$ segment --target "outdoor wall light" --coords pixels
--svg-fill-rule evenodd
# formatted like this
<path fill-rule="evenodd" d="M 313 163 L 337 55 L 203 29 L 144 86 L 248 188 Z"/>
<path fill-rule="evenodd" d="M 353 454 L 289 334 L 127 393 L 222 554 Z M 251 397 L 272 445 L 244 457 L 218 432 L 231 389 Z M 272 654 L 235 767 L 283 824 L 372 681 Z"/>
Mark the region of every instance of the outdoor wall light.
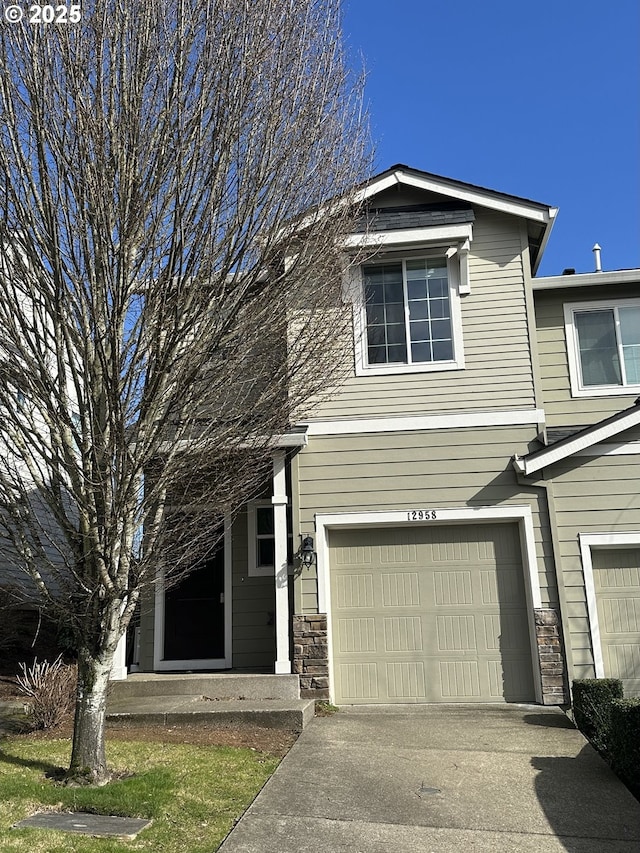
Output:
<path fill-rule="evenodd" d="M 313 538 L 309 535 L 302 537 L 302 542 L 300 554 L 303 566 L 307 567 L 311 567 L 314 563 L 316 559 L 316 555 L 314 551 L 314 545 Z"/>

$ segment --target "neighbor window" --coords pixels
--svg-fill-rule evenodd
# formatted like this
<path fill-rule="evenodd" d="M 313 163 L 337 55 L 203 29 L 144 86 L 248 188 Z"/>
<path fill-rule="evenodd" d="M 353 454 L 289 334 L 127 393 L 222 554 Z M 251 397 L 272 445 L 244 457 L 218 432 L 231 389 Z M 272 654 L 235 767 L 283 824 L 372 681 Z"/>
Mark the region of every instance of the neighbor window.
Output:
<path fill-rule="evenodd" d="M 460 366 L 455 363 L 455 327 L 447 258 L 443 256 L 417 258 L 366 265 L 362 268 L 364 293 L 363 368 L 403 368 L 432 369 L 443 365 Z"/>
<path fill-rule="evenodd" d="M 640 301 L 622 300 L 616 303 L 588 303 L 565 307 L 565 316 L 573 394 L 635 393 L 640 388 Z"/>

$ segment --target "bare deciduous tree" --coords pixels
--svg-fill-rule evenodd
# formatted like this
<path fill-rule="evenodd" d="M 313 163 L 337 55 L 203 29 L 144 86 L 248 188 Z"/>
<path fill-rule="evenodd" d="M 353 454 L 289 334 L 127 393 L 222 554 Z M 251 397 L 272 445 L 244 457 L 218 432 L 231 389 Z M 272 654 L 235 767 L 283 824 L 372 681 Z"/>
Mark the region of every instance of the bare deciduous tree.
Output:
<path fill-rule="evenodd" d="M 0 213 L 0 411 L 0 540 L 6 562 L 27 571 L 33 591 L 72 632 L 78 650 L 79 678 L 70 777 L 101 783 L 108 778 L 104 746 L 106 687 L 116 648 L 146 585 L 154 582 L 160 569 L 177 578 L 212 546 L 222 513 L 233 509 L 255 488 L 275 437 L 287 429 L 301 403 L 328 388 L 341 364 L 331 340 L 348 317 L 341 301 L 340 245 L 353 215 L 351 194 L 368 169 L 368 140 L 360 109 L 360 85 L 352 78 L 342 49 L 339 0 L 143 0 L 86 0 L 79 24 L 8 24 L 0 28 Z"/>

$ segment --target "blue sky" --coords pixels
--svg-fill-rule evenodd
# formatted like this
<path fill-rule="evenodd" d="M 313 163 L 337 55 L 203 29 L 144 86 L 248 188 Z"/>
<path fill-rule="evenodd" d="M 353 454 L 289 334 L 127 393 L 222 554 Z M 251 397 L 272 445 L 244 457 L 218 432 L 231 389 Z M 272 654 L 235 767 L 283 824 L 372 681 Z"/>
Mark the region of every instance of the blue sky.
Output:
<path fill-rule="evenodd" d="M 512 0 L 344 0 L 344 28 L 349 50 L 357 63 L 360 53 L 367 72 L 366 94 L 377 152 L 376 172 L 399 163 L 560 207 L 560 211 L 538 275 L 559 275 L 566 266 L 585 273 L 593 269 L 592 245 L 601 244 L 603 269 L 640 267 L 640 0 L 543 0 L 535 4 Z"/>

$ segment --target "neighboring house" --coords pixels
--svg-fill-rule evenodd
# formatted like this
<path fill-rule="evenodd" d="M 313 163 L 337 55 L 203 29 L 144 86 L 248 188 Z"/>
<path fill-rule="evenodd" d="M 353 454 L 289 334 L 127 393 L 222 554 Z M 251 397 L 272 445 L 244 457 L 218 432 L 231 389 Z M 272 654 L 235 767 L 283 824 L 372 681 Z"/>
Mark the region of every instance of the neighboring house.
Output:
<path fill-rule="evenodd" d="M 136 665 L 146 671 L 240 668 L 299 673 L 304 691 L 339 703 L 516 702 L 564 703 L 571 678 L 599 675 L 621 676 L 628 691 L 640 693 L 640 408 L 640 270 L 534 278 L 557 211 L 553 207 L 397 165 L 372 179 L 361 191 L 369 210 L 344 250 L 369 249 L 372 257 L 344 281 L 345 302 L 353 313 L 353 336 L 342 342 L 352 365 L 351 374 L 330 401 L 318 402 L 274 445 L 273 478 L 263 496 L 227 525 L 225 540 L 216 557 L 177 589 L 157 594 L 141 615 Z"/>

